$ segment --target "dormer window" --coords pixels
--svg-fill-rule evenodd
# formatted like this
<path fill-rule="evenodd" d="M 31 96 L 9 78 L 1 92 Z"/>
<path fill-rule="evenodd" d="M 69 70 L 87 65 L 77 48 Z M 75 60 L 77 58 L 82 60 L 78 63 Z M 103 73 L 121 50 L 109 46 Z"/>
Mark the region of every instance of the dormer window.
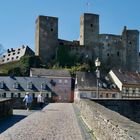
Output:
<path fill-rule="evenodd" d="M 18 89 L 19 87 L 19 83 L 17 82 L 15 82 L 13 86 L 14 89 Z"/>
<path fill-rule="evenodd" d="M 27 86 L 28 89 L 32 89 L 33 87 L 33 83 L 31 82 L 29 82 Z"/>
<path fill-rule="evenodd" d="M 46 90 L 46 83 L 42 83 L 41 85 L 41 89 L 44 90 Z"/>
<path fill-rule="evenodd" d="M 3 89 L 4 87 L 4 82 L 2 80 L 0 83 L 0 89 Z"/>

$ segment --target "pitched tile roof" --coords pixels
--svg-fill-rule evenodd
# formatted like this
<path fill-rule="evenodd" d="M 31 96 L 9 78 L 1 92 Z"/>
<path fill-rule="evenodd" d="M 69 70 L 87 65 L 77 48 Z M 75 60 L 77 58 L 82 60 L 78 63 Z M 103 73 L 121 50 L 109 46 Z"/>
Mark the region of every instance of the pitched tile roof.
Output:
<path fill-rule="evenodd" d="M 31 74 L 32 72 L 32 76 L 46 76 L 61 77 L 71 77 L 71 76 L 68 70 L 61 70 L 51 69 L 37 68 L 31 68 L 30 71 Z"/>
<path fill-rule="evenodd" d="M 0 90 L 11 91 L 9 90 L 24 91 L 30 91 L 28 92 L 35 91 L 42 91 L 41 85 L 45 83 L 46 85 L 46 90 L 51 91 L 50 86 L 50 82 L 47 78 L 37 77 L 13 77 L 5 76 L 1 76 L 0 79 L 0 84 L 2 81 L 2 84 L 3 82 L 5 87 L 0 89 Z M 14 84 L 19 84 L 19 88 L 14 88 Z M 28 88 L 28 84 L 31 83 L 32 83 L 32 88 Z"/>
<path fill-rule="evenodd" d="M 131 72 L 119 70 L 112 70 L 113 72 L 123 84 L 140 84 L 140 73 L 135 72 Z"/>

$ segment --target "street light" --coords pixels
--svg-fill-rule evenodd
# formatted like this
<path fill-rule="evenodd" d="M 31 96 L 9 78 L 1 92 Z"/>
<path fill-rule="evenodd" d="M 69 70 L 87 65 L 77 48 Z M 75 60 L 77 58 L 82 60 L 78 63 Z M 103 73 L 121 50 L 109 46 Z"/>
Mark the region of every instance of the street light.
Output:
<path fill-rule="evenodd" d="M 97 59 L 95 61 L 95 65 L 97 69 L 96 69 L 97 83 L 97 90 L 96 95 L 97 93 L 97 98 L 99 98 L 99 84 L 100 72 L 99 68 L 101 64 L 101 61 L 100 63 L 98 56 Z"/>

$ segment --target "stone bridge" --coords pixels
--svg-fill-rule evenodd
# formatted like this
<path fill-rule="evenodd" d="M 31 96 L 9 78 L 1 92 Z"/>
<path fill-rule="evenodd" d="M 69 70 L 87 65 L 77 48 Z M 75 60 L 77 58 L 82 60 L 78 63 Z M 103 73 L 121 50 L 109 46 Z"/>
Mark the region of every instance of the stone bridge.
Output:
<path fill-rule="evenodd" d="M 98 140 L 139 140 L 140 138 L 140 123 L 135 123 L 140 121 L 140 100 L 94 100 L 90 100 L 84 99 L 86 100 L 81 100 L 77 102 L 76 103 L 78 107 L 80 110 L 83 120 L 94 134 Z M 119 114 L 123 114 L 124 116 L 123 116 L 121 115 Z M 129 118 L 123 117 L 126 116 L 128 117 Z M 127 119 L 130 118 L 132 119 L 133 120 Z M 136 121 L 137 122 L 131 121 L 134 120 Z"/>
<path fill-rule="evenodd" d="M 139 113 L 135 113 L 137 117 L 134 117 L 133 112 L 139 112 L 139 107 L 140 101 L 133 101 L 133 103 L 128 100 L 124 101 L 118 100 L 90 100 L 84 99 L 74 103 L 52 103 L 48 105 L 42 110 L 38 110 L 14 125 L 2 133 L 0 135 L 0 140 L 97 140 L 139 140 L 140 136 L 140 124 L 138 123 L 139 119 Z M 119 114 L 124 113 L 125 108 L 127 111 L 122 115 L 125 115 L 132 119 L 132 120 L 129 119 Z M 133 120 L 136 120 L 136 122 L 132 121 Z M 116 111 L 121 113 L 114 112 Z"/>

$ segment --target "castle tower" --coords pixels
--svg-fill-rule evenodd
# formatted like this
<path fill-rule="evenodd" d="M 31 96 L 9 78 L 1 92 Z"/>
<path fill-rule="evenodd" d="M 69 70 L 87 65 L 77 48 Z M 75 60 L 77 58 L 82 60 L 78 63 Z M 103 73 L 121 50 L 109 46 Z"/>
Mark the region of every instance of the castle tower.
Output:
<path fill-rule="evenodd" d="M 125 48 L 126 56 L 126 66 L 125 66 L 128 71 L 135 71 L 135 72 L 139 70 L 139 31 L 137 30 L 127 30 L 126 27 L 125 27 L 122 34 L 122 37 L 123 41 L 122 39 Z"/>
<path fill-rule="evenodd" d="M 99 29 L 99 15 L 88 13 L 84 13 L 80 18 L 80 45 L 90 46 L 94 46 L 98 41 Z"/>
<path fill-rule="evenodd" d="M 40 56 L 40 57 L 44 63 L 46 63 L 51 60 L 55 57 L 55 53 L 57 52 L 55 52 L 58 42 L 58 18 L 54 17 L 43 16 L 39 16 L 36 21 L 36 25 L 35 42 L 35 55 Z"/>

